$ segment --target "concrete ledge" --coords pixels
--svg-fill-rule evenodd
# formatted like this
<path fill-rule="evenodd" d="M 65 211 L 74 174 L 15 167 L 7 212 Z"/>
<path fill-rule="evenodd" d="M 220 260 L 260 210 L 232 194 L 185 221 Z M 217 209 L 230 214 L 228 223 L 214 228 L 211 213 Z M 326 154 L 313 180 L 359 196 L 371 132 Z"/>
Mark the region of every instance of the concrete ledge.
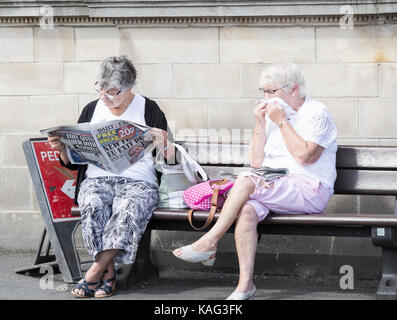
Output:
<path fill-rule="evenodd" d="M 334 0 L 322 1 L 299 1 L 293 0 L 280 2 L 275 0 L 265 1 L 232 1 L 228 0 L 214 1 L 192 0 L 161 1 L 153 0 L 130 1 L 124 0 L 89 1 L 85 0 L 79 1 L 66 0 L 62 1 L 19 1 L 15 4 L 15 1 L 1 0 L 0 5 L 0 15 L 5 16 L 39 16 L 43 14 L 39 7 L 46 6 L 51 6 L 56 16 L 73 16 L 84 15 L 92 17 L 130 17 L 135 16 L 144 17 L 163 16 L 161 17 L 206 16 L 263 16 L 312 15 L 341 15 L 341 6 L 348 5 L 352 7 L 355 14 L 367 14 L 394 13 L 396 8 L 396 1 L 377 1 L 373 0 L 349 1 Z"/>

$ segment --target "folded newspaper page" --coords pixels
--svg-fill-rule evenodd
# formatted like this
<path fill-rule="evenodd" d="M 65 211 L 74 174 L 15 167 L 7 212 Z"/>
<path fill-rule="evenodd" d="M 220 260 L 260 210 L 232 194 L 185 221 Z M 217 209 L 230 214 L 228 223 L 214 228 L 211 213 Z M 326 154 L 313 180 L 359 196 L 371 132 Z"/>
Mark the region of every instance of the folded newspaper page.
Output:
<path fill-rule="evenodd" d="M 56 126 L 40 130 L 40 133 L 44 134 L 60 136 L 60 140 L 65 144 L 67 154 L 72 164 L 85 164 L 90 163 L 100 168 L 117 174 L 123 171 L 143 157 L 147 147 L 152 144 L 152 138 L 149 131 L 151 128 L 143 125 L 123 120 L 114 120 L 95 124 L 83 123 L 74 125 Z"/>
<path fill-rule="evenodd" d="M 265 166 L 263 166 L 259 168 L 250 168 L 246 171 L 252 173 L 260 177 L 262 177 L 266 180 L 273 180 L 282 176 L 288 175 L 289 171 L 287 168 L 273 168 Z M 220 176 L 229 176 L 235 178 L 239 175 L 232 172 L 223 171 L 219 171 Z"/>

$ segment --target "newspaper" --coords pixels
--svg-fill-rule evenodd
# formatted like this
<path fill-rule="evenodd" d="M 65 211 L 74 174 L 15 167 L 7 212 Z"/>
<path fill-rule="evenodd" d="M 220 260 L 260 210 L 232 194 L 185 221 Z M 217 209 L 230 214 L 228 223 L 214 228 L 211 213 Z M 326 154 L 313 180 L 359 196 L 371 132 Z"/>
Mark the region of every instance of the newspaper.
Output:
<path fill-rule="evenodd" d="M 56 126 L 40 130 L 40 133 L 47 134 L 50 136 L 60 136 L 60 140 L 65 144 L 67 154 L 72 164 L 85 164 L 90 163 L 102 169 L 116 174 L 122 172 L 144 156 L 145 150 L 148 146 L 152 144 L 152 138 L 149 131 L 151 128 L 143 125 L 123 120 L 113 120 L 96 124 L 82 123 L 74 125 Z"/>
<path fill-rule="evenodd" d="M 266 180 L 273 180 L 282 176 L 288 175 L 289 171 L 288 168 L 273 168 L 265 166 L 263 166 L 259 168 L 250 168 L 245 172 L 248 172 L 260 177 L 262 177 Z M 238 174 L 232 172 L 224 171 L 219 171 L 220 176 L 228 176 L 233 178 L 237 178 Z"/>

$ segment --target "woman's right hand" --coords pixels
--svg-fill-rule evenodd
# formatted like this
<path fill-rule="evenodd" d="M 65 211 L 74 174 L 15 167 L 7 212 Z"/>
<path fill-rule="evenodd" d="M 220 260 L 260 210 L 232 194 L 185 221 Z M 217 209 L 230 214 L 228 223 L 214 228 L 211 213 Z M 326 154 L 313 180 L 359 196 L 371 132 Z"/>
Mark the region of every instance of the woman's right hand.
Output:
<path fill-rule="evenodd" d="M 54 136 L 48 136 L 48 142 L 51 148 L 53 149 L 57 149 L 59 150 L 59 154 L 62 160 L 65 164 L 68 164 L 70 160 L 69 159 L 66 152 L 66 148 L 64 143 L 62 142 L 61 141 L 59 136 Z"/>
<path fill-rule="evenodd" d="M 65 146 L 63 142 L 62 143 L 59 136 L 49 136 L 48 138 L 48 142 L 51 148 L 53 149 L 57 149 L 61 151 L 65 150 Z"/>
<path fill-rule="evenodd" d="M 267 111 L 266 106 L 267 108 L 267 103 L 263 102 L 264 101 L 258 101 L 254 110 L 255 119 L 260 123 L 262 124 L 266 124 L 266 121 L 265 116 Z"/>

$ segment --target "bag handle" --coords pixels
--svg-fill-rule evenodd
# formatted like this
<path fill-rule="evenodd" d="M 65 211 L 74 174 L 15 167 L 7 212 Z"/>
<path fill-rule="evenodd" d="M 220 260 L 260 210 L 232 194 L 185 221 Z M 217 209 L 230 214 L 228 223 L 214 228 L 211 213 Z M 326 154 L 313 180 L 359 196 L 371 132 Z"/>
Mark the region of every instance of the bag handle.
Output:
<path fill-rule="evenodd" d="M 211 200 L 211 208 L 208 216 L 206 220 L 206 221 L 202 227 L 195 227 L 193 224 L 193 212 L 196 211 L 192 209 L 188 211 L 188 217 L 190 225 L 195 229 L 195 230 L 200 231 L 207 228 L 212 222 L 215 216 L 215 214 L 217 210 L 218 199 L 219 193 L 219 189 L 213 189 L 213 194 Z M 215 185 L 221 185 L 225 184 L 229 181 L 225 179 L 224 179 L 220 181 L 213 181 L 209 182 L 210 186 Z"/>
<path fill-rule="evenodd" d="M 212 188 L 213 185 L 223 185 L 229 182 L 229 180 L 225 179 L 221 180 L 219 180 L 211 181 L 209 183 L 210 187 Z M 213 189 L 214 191 L 219 189 Z"/>
<path fill-rule="evenodd" d="M 198 172 L 204 181 L 208 180 L 207 174 L 205 172 L 201 167 L 186 151 L 183 147 L 175 143 L 171 144 L 178 150 L 179 150 L 182 156 L 182 167 L 185 175 L 189 181 L 189 182 L 193 184 L 197 184 L 198 183 L 197 179 L 190 171 L 187 167 L 187 163 L 191 164 L 194 168 L 194 170 Z M 158 162 L 158 160 L 160 153 L 157 153 L 155 161 Z"/>
<path fill-rule="evenodd" d="M 199 227 L 194 226 L 193 221 L 193 212 L 197 210 L 191 209 L 188 212 L 188 219 L 190 224 L 195 230 L 200 231 L 207 228 L 212 222 L 215 216 L 215 214 L 217 210 L 217 203 L 219 190 L 215 189 L 212 196 L 211 203 L 211 208 L 208 216 L 203 226 Z"/>
<path fill-rule="evenodd" d="M 192 175 L 187 166 L 186 162 L 187 162 L 193 166 L 195 170 L 199 173 L 202 178 L 203 181 L 207 181 L 208 179 L 207 175 L 203 169 L 201 167 L 186 151 L 183 147 L 177 144 L 172 144 L 176 147 L 175 148 L 179 150 L 183 157 L 182 164 L 184 172 L 189 181 L 194 184 L 197 184 L 198 182 L 196 177 Z"/>

